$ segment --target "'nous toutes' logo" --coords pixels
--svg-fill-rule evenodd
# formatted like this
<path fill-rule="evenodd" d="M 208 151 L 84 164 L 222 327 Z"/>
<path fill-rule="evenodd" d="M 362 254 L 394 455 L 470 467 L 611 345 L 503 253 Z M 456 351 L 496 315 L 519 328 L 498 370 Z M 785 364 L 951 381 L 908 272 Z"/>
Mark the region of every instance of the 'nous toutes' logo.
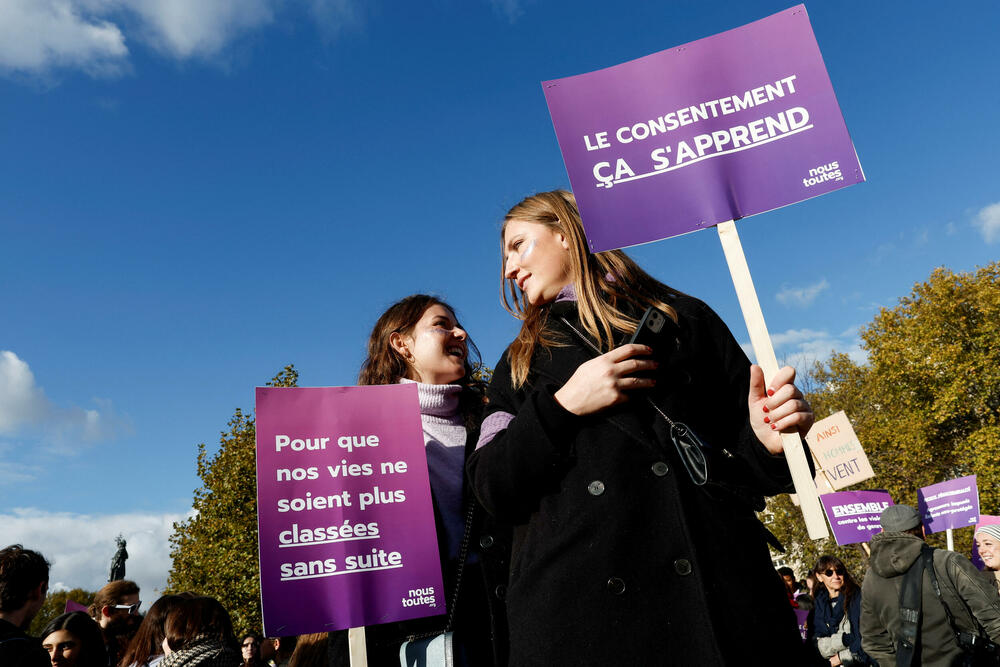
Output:
<path fill-rule="evenodd" d="M 434 587 L 423 587 L 425 588 L 412 589 L 408 591 L 408 596 L 401 599 L 401 602 L 404 607 L 409 607 L 426 605 L 432 607 L 436 606 L 435 590 Z"/>
<path fill-rule="evenodd" d="M 836 160 L 825 165 L 818 166 L 809 170 L 808 177 L 802 179 L 804 187 L 810 187 L 823 182 L 832 181 L 843 181 L 843 176 L 839 164 Z"/>

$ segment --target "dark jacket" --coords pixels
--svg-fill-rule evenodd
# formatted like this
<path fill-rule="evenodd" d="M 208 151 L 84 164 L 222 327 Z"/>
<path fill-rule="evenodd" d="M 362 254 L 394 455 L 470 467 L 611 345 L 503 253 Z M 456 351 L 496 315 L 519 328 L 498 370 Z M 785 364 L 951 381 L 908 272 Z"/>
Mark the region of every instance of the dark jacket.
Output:
<path fill-rule="evenodd" d="M 39 639 L 31 637 L 15 625 L 3 619 L 0 619 L 0 667 L 49 667 L 50 661 L 48 654 L 42 647 Z"/>
<path fill-rule="evenodd" d="M 505 429 L 478 449 L 469 461 L 470 478 L 483 505 L 498 518 L 515 524 L 508 598 L 512 665 L 701 665 L 748 664 L 747 646 L 763 652 L 775 664 L 798 664 L 801 641 L 783 583 L 771 563 L 765 530 L 753 512 L 763 508 L 763 496 L 788 490 L 791 480 L 784 458 L 771 456 L 753 434 L 748 422 L 749 361 L 722 321 L 704 303 L 683 295 L 669 298 L 679 315 L 678 353 L 660 367 L 653 398 L 667 415 L 690 426 L 710 447 L 713 483 L 700 489 L 692 484 L 668 435 L 667 423 L 639 398 L 584 418 L 573 415 L 558 405 L 553 395 L 582 363 L 596 355 L 558 320 L 565 317 L 581 330 L 573 301 L 552 304 L 547 323 L 566 345 L 537 350 L 527 384 L 515 390 L 506 353 L 498 363 L 488 392 L 487 420 L 503 412 L 513 417 Z"/>
<path fill-rule="evenodd" d="M 831 637 L 838 633 L 844 614 L 844 594 L 835 599 L 831 598 L 826 588 L 822 587 L 816 595 L 814 608 L 810 615 L 808 637 L 813 638 Z M 862 647 L 861 636 L 861 613 L 862 591 L 857 590 L 847 605 L 847 612 L 850 629 L 841 639 L 845 649 L 838 653 L 843 665 L 868 665 L 873 663 Z"/>
<path fill-rule="evenodd" d="M 871 556 L 863 587 L 861 627 L 862 644 L 866 652 L 883 667 L 895 665 L 895 647 L 900 628 L 899 599 L 903 576 L 920 555 L 924 541 L 904 531 L 875 534 L 870 541 Z M 957 625 L 961 631 L 975 632 L 975 619 L 984 627 L 994 642 L 1000 642 L 1000 596 L 995 588 L 989 587 L 968 559 L 958 553 L 935 549 L 933 556 L 934 570 L 941 588 L 942 597 L 954 616 Z M 921 590 L 922 603 L 919 645 L 913 663 L 925 667 L 947 666 L 961 653 L 943 608 L 935 594 L 928 574 L 924 572 Z"/>
<path fill-rule="evenodd" d="M 507 662 L 507 620 L 504 600 L 509 564 L 511 528 L 492 518 L 477 502 L 469 535 L 469 554 L 463 571 L 454 623 L 456 641 L 467 653 L 465 660 L 470 667 L 503 667 Z M 400 645 L 410 637 L 440 633 L 445 630 L 447 615 L 441 615 L 365 627 L 368 664 L 373 666 L 398 665 Z M 331 667 L 348 667 L 349 657 L 346 630 L 330 633 L 328 656 Z M 457 562 L 442 560 L 442 572 L 447 605 L 451 605 L 457 571 Z M 448 543 L 436 501 L 434 506 L 439 552 L 447 560 Z M 467 431 L 466 459 L 474 449 L 479 433 L 477 429 Z M 466 483 L 464 497 L 475 501 L 475 496 Z"/>

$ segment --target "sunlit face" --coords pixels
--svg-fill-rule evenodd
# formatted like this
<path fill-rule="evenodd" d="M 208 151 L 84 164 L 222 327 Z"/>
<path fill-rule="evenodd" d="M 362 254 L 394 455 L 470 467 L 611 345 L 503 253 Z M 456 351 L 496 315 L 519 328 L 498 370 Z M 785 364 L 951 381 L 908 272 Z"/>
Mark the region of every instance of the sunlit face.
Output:
<path fill-rule="evenodd" d="M 825 570 L 817 573 L 818 578 L 824 584 L 831 596 L 836 597 L 839 593 L 844 584 L 844 579 L 845 571 L 843 565 L 834 565 L 832 564 L 827 566 Z"/>
<path fill-rule="evenodd" d="M 79 643 L 76 637 L 66 630 L 56 630 L 43 639 L 43 648 L 49 653 L 52 667 L 75 667 L 80 652 Z"/>
<path fill-rule="evenodd" d="M 546 304 L 555 300 L 562 288 L 571 282 L 570 269 L 570 247 L 564 235 L 542 224 L 517 220 L 507 222 L 504 231 L 504 250 L 505 254 L 504 277 L 514 281 L 529 303 L 536 306 Z"/>
<path fill-rule="evenodd" d="M 421 317 L 408 334 L 393 334 L 391 342 L 397 350 L 410 364 L 410 378 L 426 384 L 448 384 L 456 382 L 466 374 L 465 363 L 467 355 L 467 333 L 459 325 L 451 310 L 439 304 L 435 304 L 426 309 Z"/>
<path fill-rule="evenodd" d="M 990 535 L 986 533 L 981 532 L 975 535 L 975 541 L 979 555 L 988 569 L 993 570 L 1000 570 L 1000 542 Z"/>

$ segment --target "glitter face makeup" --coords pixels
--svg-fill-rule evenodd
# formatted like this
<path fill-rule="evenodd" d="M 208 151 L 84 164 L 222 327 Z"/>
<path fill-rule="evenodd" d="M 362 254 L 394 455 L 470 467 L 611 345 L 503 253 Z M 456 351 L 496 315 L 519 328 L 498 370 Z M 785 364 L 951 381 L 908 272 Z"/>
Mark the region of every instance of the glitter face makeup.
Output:
<path fill-rule="evenodd" d="M 451 384 L 462 378 L 466 372 L 465 363 L 467 355 L 467 334 L 458 323 L 453 313 L 447 308 L 439 304 L 435 304 L 426 309 L 410 333 L 400 339 L 410 360 L 410 369 L 409 378 L 427 384 Z"/>
<path fill-rule="evenodd" d="M 504 270 L 505 277 L 513 282 L 531 304 L 538 305 L 549 303 L 555 299 L 564 286 L 570 283 L 569 246 L 562 234 L 542 224 L 517 220 L 507 221 L 504 232 L 504 250 L 506 254 Z"/>

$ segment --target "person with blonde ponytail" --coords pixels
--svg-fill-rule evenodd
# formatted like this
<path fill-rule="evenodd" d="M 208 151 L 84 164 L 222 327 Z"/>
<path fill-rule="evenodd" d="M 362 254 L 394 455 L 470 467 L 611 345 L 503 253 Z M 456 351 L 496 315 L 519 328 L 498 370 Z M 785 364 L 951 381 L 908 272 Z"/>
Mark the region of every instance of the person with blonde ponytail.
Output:
<path fill-rule="evenodd" d="M 794 369 L 782 368 L 768 386 L 719 317 L 708 306 L 655 280 L 620 250 L 590 254 L 573 194 L 562 190 L 529 196 L 510 210 L 502 225 L 502 303 L 523 325 L 494 370 L 479 441 L 467 467 L 474 491 L 488 513 L 515 526 L 507 597 L 511 665 L 802 665 L 802 643 L 781 580 L 771 563 L 767 542 L 778 543 L 754 515 L 764 509 L 763 497 L 792 489 L 779 433 L 806 432 L 813 422 L 813 412 L 794 383 Z M 627 343 L 650 305 L 667 315 L 670 334 L 654 347 Z"/>

